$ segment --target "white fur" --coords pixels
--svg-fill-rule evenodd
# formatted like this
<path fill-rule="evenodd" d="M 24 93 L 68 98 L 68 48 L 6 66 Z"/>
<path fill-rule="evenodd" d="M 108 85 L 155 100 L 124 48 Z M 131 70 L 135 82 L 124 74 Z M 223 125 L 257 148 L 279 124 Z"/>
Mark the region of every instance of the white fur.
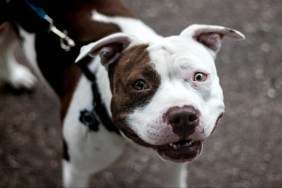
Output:
<path fill-rule="evenodd" d="M 13 87 L 16 89 L 26 88 L 29 89 L 33 88 L 36 81 L 36 80 L 35 76 L 31 73 L 29 69 L 21 64 L 18 63 L 15 57 L 15 50 L 18 44 L 18 40 L 16 35 L 12 27 L 9 23 L 3 23 L 0 29 L 2 30 L 0 36 L 0 73 L 2 78 Z"/>
<path fill-rule="evenodd" d="M 35 35 L 34 33 L 30 33 L 26 31 L 20 26 L 18 25 L 19 32 L 21 36 L 23 39 L 22 44 L 21 42 L 22 49 L 24 52 L 26 59 L 27 57 L 28 62 L 36 73 L 37 76 L 39 77 L 41 81 L 45 81 L 45 79 L 40 70 L 37 63 L 37 59 L 35 43 Z"/>

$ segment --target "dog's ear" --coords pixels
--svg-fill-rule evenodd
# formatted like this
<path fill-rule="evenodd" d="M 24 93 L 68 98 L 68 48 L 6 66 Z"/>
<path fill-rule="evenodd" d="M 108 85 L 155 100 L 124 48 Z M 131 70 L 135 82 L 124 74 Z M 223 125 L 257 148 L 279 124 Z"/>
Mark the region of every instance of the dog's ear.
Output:
<path fill-rule="evenodd" d="M 123 51 L 128 47 L 132 40 L 130 37 L 124 34 L 120 33 L 116 33 L 106 37 L 96 42 L 91 43 L 82 47 L 80 51 L 80 53 L 76 60 L 77 63 L 79 61 L 88 55 L 92 57 L 98 56 L 99 54 L 102 65 L 106 66 L 106 67 L 117 59 L 122 52 Z"/>
<path fill-rule="evenodd" d="M 214 53 L 214 56 L 218 53 L 221 47 L 221 42 L 224 36 L 229 37 L 235 39 L 244 40 L 245 36 L 240 32 L 236 30 L 220 26 L 208 25 L 196 25 L 196 24 L 190 26 L 181 32 L 180 36 L 192 38 L 200 43 L 201 43 L 209 49 Z"/>

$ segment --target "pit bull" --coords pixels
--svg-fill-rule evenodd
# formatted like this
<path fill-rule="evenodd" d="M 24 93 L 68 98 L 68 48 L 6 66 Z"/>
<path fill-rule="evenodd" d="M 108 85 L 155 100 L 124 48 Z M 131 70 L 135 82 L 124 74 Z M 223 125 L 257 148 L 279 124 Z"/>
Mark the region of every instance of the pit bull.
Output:
<path fill-rule="evenodd" d="M 63 168 L 63 183 L 65 187 L 88 187 L 90 176 L 111 166 L 126 161 L 135 155 L 130 148 L 135 147 L 145 152 L 153 152 L 153 156 L 160 158 L 163 166 L 163 186 L 172 187 L 187 187 L 186 180 L 186 164 L 194 159 L 202 152 L 203 142 L 214 130 L 224 111 L 223 93 L 218 79 L 215 63 L 215 59 L 221 47 L 221 42 L 224 37 L 236 39 L 244 39 L 244 35 L 238 31 L 221 26 L 207 25 L 192 25 L 187 27 L 178 35 L 166 37 L 159 35 L 152 29 L 136 18 L 118 0 L 108 0 L 84 1 L 72 0 L 64 9 L 59 11 L 53 6 L 43 2 L 42 5 L 61 28 L 64 28 L 77 44 L 76 48 L 69 52 L 63 52 L 57 44 L 57 40 L 42 32 L 27 30 L 21 19 L 13 20 L 17 25 L 22 41 L 22 45 L 28 60 L 38 69 L 60 98 L 62 106 L 61 113 L 63 128 L 64 151 Z M 7 81 L 15 87 L 24 87 L 31 88 L 35 83 L 36 78 L 24 67 L 16 62 L 12 52 L 14 48 L 11 40 L 4 37 L 16 38 L 16 33 L 6 31 L 12 28 L 10 24 L 6 22 L 2 26 L 1 37 L 0 41 L 2 62 Z"/>

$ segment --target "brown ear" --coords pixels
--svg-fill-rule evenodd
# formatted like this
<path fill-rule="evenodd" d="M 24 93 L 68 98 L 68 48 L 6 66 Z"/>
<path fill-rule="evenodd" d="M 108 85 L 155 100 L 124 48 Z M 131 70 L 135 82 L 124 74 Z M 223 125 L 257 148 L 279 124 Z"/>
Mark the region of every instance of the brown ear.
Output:
<path fill-rule="evenodd" d="M 218 53 L 221 47 L 221 42 L 224 36 L 228 37 L 241 40 L 245 39 L 245 36 L 241 33 L 240 32 L 233 29 L 228 28 L 220 26 L 208 25 L 192 25 L 187 28 L 181 32 L 180 36 L 189 37 L 194 39 L 205 46 L 216 54 Z"/>
<path fill-rule="evenodd" d="M 115 60 L 122 52 L 122 51 L 128 47 L 131 41 L 130 37 L 126 35 L 121 33 L 117 33 L 106 37 L 96 42 L 91 43 L 81 48 L 80 53 L 76 60 L 77 63 L 79 61 L 88 55 L 92 57 L 98 56 L 99 54 L 101 63 L 105 66 L 107 66 Z"/>

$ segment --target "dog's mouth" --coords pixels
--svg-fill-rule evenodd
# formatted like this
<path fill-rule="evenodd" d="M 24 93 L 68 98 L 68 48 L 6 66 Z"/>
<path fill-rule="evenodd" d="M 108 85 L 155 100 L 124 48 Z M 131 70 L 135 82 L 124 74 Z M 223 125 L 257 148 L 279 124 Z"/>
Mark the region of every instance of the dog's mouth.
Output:
<path fill-rule="evenodd" d="M 193 160 L 193 159 L 201 153 L 202 149 L 202 141 L 198 140 L 186 139 L 179 140 L 176 142 L 169 143 L 161 145 L 156 145 L 150 144 L 140 138 L 135 132 L 130 129 L 122 129 L 121 127 L 122 132 L 129 138 L 138 144 L 156 150 L 161 157 L 166 160 L 169 160 L 174 162 L 181 163 Z"/>
<path fill-rule="evenodd" d="M 171 160 L 172 161 L 182 163 L 180 162 L 185 162 L 190 161 L 200 154 L 202 150 L 202 141 L 197 141 L 189 139 L 187 140 L 181 140 L 177 142 L 176 142 L 154 147 L 160 156 L 167 160 Z"/>

